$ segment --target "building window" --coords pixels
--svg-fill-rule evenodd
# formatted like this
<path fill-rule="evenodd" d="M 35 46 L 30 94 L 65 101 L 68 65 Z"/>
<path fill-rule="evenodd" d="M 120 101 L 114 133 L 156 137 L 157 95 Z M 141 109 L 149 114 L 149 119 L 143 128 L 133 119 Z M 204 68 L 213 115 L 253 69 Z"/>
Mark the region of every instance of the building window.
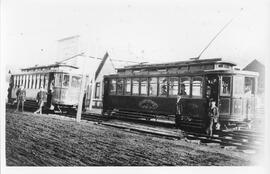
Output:
<path fill-rule="evenodd" d="M 194 77 L 192 83 L 192 96 L 195 97 L 202 97 L 202 92 L 203 82 L 203 78 L 201 77 Z"/>
<path fill-rule="evenodd" d="M 149 79 L 149 96 L 157 96 L 157 77 L 152 77 L 150 78 Z"/>
<path fill-rule="evenodd" d="M 116 93 L 116 80 L 115 79 L 111 79 L 110 81 L 109 88 L 110 94 L 115 95 Z"/>
<path fill-rule="evenodd" d="M 100 96 L 100 82 L 97 82 L 95 88 L 96 88 L 95 91 L 95 98 L 99 98 Z"/>
<path fill-rule="evenodd" d="M 160 77 L 159 80 L 159 96 L 167 96 L 168 89 L 167 88 L 167 84 L 168 86 L 167 82 L 167 78 L 165 77 Z"/>
<path fill-rule="evenodd" d="M 148 83 L 147 78 L 141 78 L 141 86 L 140 84 L 141 88 L 141 93 L 139 94 L 143 95 L 147 95 Z"/>
<path fill-rule="evenodd" d="M 190 77 L 181 77 L 180 80 L 180 95 L 183 96 L 189 96 L 190 94 Z"/>
<path fill-rule="evenodd" d="M 221 79 L 221 86 L 220 95 L 225 96 L 230 96 L 231 90 L 231 77 L 227 76 L 222 76 Z"/>
<path fill-rule="evenodd" d="M 129 78 L 128 77 L 125 81 L 125 95 L 131 95 L 131 79 Z"/>
<path fill-rule="evenodd" d="M 117 79 L 116 82 L 116 91 L 117 89 L 116 94 L 118 95 L 122 95 L 123 93 L 123 79 Z"/>
<path fill-rule="evenodd" d="M 170 77 L 169 80 L 169 96 L 176 96 L 178 93 L 178 77 Z"/>
<path fill-rule="evenodd" d="M 132 95 L 139 95 L 139 78 L 135 78 L 133 79 L 132 80 Z"/>

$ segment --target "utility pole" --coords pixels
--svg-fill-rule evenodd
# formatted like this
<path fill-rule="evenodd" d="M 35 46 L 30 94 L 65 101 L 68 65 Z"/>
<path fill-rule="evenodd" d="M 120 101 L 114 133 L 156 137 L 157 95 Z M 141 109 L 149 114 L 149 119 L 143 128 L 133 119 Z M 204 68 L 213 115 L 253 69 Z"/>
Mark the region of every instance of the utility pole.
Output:
<path fill-rule="evenodd" d="M 82 79 L 80 90 L 79 102 L 77 111 L 76 120 L 78 122 L 82 121 L 81 120 L 81 115 L 83 102 L 84 94 L 84 90 L 86 81 L 85 66 L 86 62 L 85 59 L 86 59 L 84 55 L 82 55 L 83 60 L 83 64 L 82 75 L 83 76 Z"/>
<path fill-rule="evenodd" d="M 91 90 L 90 103 L 89 109 L 92 110 L 93 101 L 95 88 L 95 80 L 96 82 L 95 75 L 96 71 L 93 71 L 92 78 Z M 98 40 L 96 37 L 96 49 L 95 50 L 96 54 L 95 57 L 96 55 L 96 60 L 98 60 L 98 55 L 97 57 L 98 53 Z"/>

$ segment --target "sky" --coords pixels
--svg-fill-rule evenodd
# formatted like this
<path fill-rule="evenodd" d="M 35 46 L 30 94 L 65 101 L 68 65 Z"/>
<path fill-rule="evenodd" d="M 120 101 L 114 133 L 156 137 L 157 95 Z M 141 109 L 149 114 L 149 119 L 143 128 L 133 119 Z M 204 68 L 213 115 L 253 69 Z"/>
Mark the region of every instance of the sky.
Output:
<path fill-rule="evenodd" d="M 270 0 L 206 0 L 202 1 L 192 0 L 179 0 L 159 1 L 147 0 L 143 1 L 137 0 L 119 0 L 111 1 L 105 0 L 93 1 L 71 0 L 2 0 L 1 8 L 1 60 L 9 67 L 25 68 L 38 64 L 43 65 L 54 63 L 63 59 L 59 56 L 59 47 L 58 40 L 69 36 L 80 35 L 79 50 L 91 56 L 103 57 L 107 50 L 112 59 L 119 59 L 140 62 L 147 62 L 154 63 L 187 60 L 192 57 L 196 57 L 225 24 L 233 18 L 232 23 L 223 31 L 203 54 L 201 58 L 215 58 L 219 57 L 236 63 L 241 67 L 245 66 L 255 58 L 265 64 L 269 56 L 270 36 L 270 22 L 269 18 Z"/>

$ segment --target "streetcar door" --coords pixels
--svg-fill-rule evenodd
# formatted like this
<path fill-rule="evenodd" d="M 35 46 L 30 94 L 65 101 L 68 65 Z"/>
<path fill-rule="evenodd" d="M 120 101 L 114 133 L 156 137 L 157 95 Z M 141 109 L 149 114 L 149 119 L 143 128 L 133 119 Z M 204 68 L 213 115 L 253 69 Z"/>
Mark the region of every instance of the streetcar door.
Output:
<path fill-rule="evenodd" d="M 248 120 L 251 120 L 253 115 L 254 115 L 255 111 L 255 78 L 253 77 L 244 77 L 244 98 L 243 96 L 244 101 L 243 106 L 244 114 L 246 118 L 244 119 Z"/>
<path fill-rule="evenodd" d="M 46 75 L 49 75 L 48 79 L 47 92 L 48 96 L 47 94 L 47 104 L 50 108 L 51 107 L 52 101 L 53 90 L 55 89 L 53 89 L 54 85 L 54 73 L 50 72 L 50 73 Z"/>
<path fill-rule="evenodd" d="M 219 77 L 216 75 L 209 75 L 208 77 L 207 75 L 206 82 L 206 97 L 208 100 L 212 98 L 215 102 L 216 100 L 216 104 L 218 107 L 219 95 L 218 97 L 219 81 Z"/>
<path fill-rule="evenodd" d="M 219 111 L 220 115 L 219 119 L 220 121 L 225 120 L 227 120 L 230 116 L 231 112 L 232 88 L 232 76 L 230 75 L 221 75 L 219 84 L 220 82 L 219 101 Z M 238 101 L 237 99 L 236 101 Z"/>

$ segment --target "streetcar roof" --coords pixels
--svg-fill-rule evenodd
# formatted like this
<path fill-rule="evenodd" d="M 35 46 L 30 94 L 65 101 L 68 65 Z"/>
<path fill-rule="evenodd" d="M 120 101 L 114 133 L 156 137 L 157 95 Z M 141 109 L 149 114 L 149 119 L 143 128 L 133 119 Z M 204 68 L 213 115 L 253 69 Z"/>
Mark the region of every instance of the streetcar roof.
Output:
<path fill-rule="evenodd" d="M 26 72 L 14 73 L 11 75 L 27 75 L 42 74 L 46 74 L 51 72 L 56 73 L 69 74 L 75 76 L 82 76 L 81 74 L 75 73 L 69 71 L 59 70 L 46 70 L 44 71 L 34 71 Z"/>
<path fill-rule="evenodd" d="M 53 64 L 49 65 L 37 66 L 26 68 L 20 69 L 23 71 L 35 70 L 42 69 L 48 69 L 48 70 L 52 68 L 66 67 L 69 68 L 78 69 L 78 67 L 70 65 L 62 64 Z"/>
<path fill-rule="evenodd" d="M 145 64 L 141 64 L 126 66 L 122 68 L 118 68 L 118 70 L 125 70 L 140 69 L 145 68 L 143 69 L 150 68 L 162 68 L 175 67 L 191 65 L 196 65 L 209 64 L 213 64 L 220 63 L 227 64 L 231 66 L 236 66 L 236 64 L 232 62 L 228 61 L 222 61 L 222 58 L 214 58 L 210 59 L 192 59 L 185 61 L 181 61 L 171 62 L 163 63 Z"/>

